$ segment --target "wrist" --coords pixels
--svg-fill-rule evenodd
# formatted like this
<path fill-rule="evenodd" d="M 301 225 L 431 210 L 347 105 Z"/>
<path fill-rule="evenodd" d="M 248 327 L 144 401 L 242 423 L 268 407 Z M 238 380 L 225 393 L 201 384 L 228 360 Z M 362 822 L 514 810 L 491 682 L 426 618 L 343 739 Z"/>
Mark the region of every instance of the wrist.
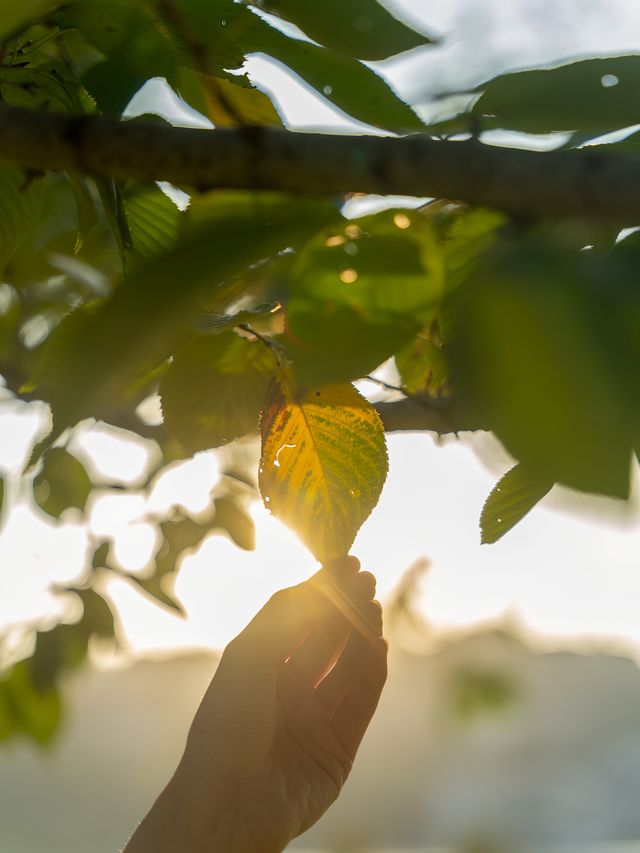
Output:
<path fill-rule="evenodd" d="M 216 778 L 209 768 L 204 773 L 200 762 L 188 760 L 184 756 L 173 777 L 145 819 L 139 831 L 146 846 L 127 848 L 125 853 L 249 853 L 281 853 L 288 841 L 281 844 L 259 832 L 254 819 L 246 806 L 252 799 L 249 792 L 236 790 L 233 785 L 225 784 L 222 778 Z"/>

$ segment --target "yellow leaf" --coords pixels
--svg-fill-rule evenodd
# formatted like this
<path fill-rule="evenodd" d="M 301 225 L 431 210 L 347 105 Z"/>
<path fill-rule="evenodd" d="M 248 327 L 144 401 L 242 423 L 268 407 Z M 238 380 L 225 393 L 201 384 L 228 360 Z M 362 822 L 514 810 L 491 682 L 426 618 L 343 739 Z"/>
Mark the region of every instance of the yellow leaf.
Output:
<path fill-rule="evenodd" d="M 293 528 L 318 560 L 323 563 L 347 554 L 358 530 L 376 504 L 386 477 L 388 465 L 383 426 L 375 409 L 349 384 L 328 387 L 296 396 L 287 377 L 282 372 L 275 377 L 266 398 L 261 419 L 262 451 L 259 476 L 259 484 L 265 505 L 276 516 Z"/>

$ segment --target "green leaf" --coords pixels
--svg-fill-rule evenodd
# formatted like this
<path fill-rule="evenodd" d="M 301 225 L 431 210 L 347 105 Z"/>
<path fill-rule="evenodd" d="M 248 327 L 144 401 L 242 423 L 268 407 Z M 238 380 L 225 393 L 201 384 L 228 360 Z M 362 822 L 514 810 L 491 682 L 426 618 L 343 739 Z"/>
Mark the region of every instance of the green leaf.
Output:
<path fill-rule="evenodd" d="M 496 485 L 485 502 L 480 518 L 481 540 L 483 544 L 496 542 L 528 514 L 533 508 L 552 488 L 554 482 L 534 472 L 520 464 L 513 467 Z"/>
<path fill-rule="evenodd" d="M 108 561 L 110 549 L 110 543 L 106 540 L 95 549 L 92 559 L 92 569 L 104 568 L 108 565 Z"/>
<path fill-rule="evenodd" d="M 255 550 L 255 526 L 253 520 L 239 501 L 231 496 L 223 496 L 215 499 L 215 514 L 213 519 L 212 526 L 221 529 L 226 532 L 235 544 L 242 549 L 249 551 Z"/>
<path fill-rule="evenodd" d="M 29 662 L 33 684 L 38 690 L 43 692 L 54 689 L 62 673 L 78 667 L 86 658 L 89 636 L 82 623 L 78 622 L 74 624 L 59 624 L 50 630 L 38 632 L 36 636 L 36 643 L 34 652 Z"/>
<path fill-rule="evenodd" d="M 148 260 L 169 250 L 176 244 L 181 216 L 181 212 L 173 201 L 157 186 L 138 186 L 128 188 L 124 195 L 124 203 L 128 226 L 134 250 L 143 260 Z"/>
<path fill-rule="evenodd" d="M 294 362 L 294 372 L 298 383 L 309 387 L 359 378 L 377 367 L 433 319 L 443 289 L 439 266 L 439 250 L 428 227 L 416 222 L 415 227 L 389 227 L 395 214 L 363 220 L 363 227 L 353 221 L 338 233 L 321 235 L 305 247 L 294 265 L 290 282 L 291 293 L 286 312 L 287 329 L 285 339 L 286 347 Z M 404 226 L 413 221 L 403 212 L 400 222 Z"/>
<path fill-rule="evenodd" d="M 367 375 L 393 354 L 402 344 L 416 332 L 416 324 L 412 323 L 410 317 L 385 320 L 362 317 L 355 306 L 305 303 L 301 305 L 296 299 L 287 313 L 287 332 L 284 341 L 287 352 L 293 362 L 296 386 L 303 389 L 357 379 Z"/>
<path fill-rule="evenodd" d="M 25 240 L 17 242 L 18 248 L 5 269 L 5 278 L 17 287 L 30 286 L 35 281 L 42 281 L 56 274 L 57 270 L 51 264 L 51 254 L 72 256 L 78 242 L 80 217 L 78 207 L 79 198 L 74 192 L 70 181 L 64 174 L 49 174 L 40 182 L 43 186 L 43 199 L 39 214 L 34 210 L 35 221 Z M 0 194 L 0 209 L 6 196 Z"/>
<path fill-rule="evenodd" d="M 242 5 L 230 0 L 177 0 L 170 7 L 160 0 L 153 0 L 153 5 L 158 15 L 162 17 L 165 30 L 172 34 L 181 63 L 200 72 L 225 78 L 229 76 L 228 70 L 238 69 L 243 65 L 247 50 L 246 37 L 258 19 Z"/>
<path fill-rule="evenodd" d="M 53 447 L 45 455 L 41 472 L 35 477 L 33 485 L 35 500 L 42 510 L 56 519 L 67 509 L 73 507 L 83 510 L 87 499 L 92 489 L 92 484 L 82 464 L 73 456 L 63 449 Z"/>
<path fill-rule="evenodd" d="M 395 130 L 421 130 L 425 126 L 412 109 L 400 99 L 387 82 L 373 70 L 352 58 L 320 46 L 289 37 L 242 5 L 228 0 L 181 0 L 176 5 L 177 12 L 170 21 L 165 14 L 165 24 L 181 45 L 180 55 L 183 62 L 198 71 L 229 80 L 228 70 L 238 69 L 243 65 L 246 54 L 265 53 L 283 63 L 335 106 L 357 119 L 377 127 Z M 196 110 L 203 111 L 202 106 L 195 103 Z"/>
<path fill-rule="evenodd" d="M 164 538 L 164 543 L 161 547 L 156 558 L 157 569 L 162 575 L 175 570 L 177 558 L 184 550 L 196 548 L 210 529 L 210 524 L 197 522 L 188 516 L 179 516 L 164 522 L 161 526 L 161 532 Z"/>
<path fill-rule="evenodd" d="M 424 129 L 424 124 L 412 109 L 398 96 L 390 85 L 373 70 L 352 58 L 320 46 L 288 37 L 261 21 L 246 35 L 246 52 L 264 52 L 283 63 L 306 82 L 322 96 L 348 115 L 372 126 L 395 131 L 418 131 Z"/>
<path fill-rule="evenodd" d="M 264 406 L 261 422 L 262 448 L 259 472 L 259 486 L 266 507 L 277 517 L 293 528 L 318 560 L 324 563 L 347 554 L 358 530 L 376 504 L 386 478 L 388 466 L 384 430 L 376 411 L 351 385 L 337 385 L 300 396 L 295 394 L 285 375 L 281 374 L 274 379 Z"/>
<path fill-rule="evenodd" d="M 325 0 L 321 3 L 303 2 L 296 0 L 264 0 L 255 4 L 264 10 L 278 15 L 295 24 L 313 40 L 336 51 L 365 60 L 382 60 L 394 55 L 431 42 L 430 38 L 415 31 L 400 21 L 375 0 L 351 0 L 347 4 L 341 0 Z"/>
<path fill-rule="evenodd" d="M 12 256 L 26 240 L 35 227 L 41 213 L 45 192 L 44 183 L 40 180 L 29 180 L 21 170 L 9 167 L 0 167 L 0 275 Z"/>
<path fill-rule="evenodd" d="M 104 598 L 91 589 L 77 589 L 73 592 L 82 600 L 83 614 L 80 620 L 72 624 L 59 624 L 50 630 L 37 633 L 34 653 L 28 662 L 33 685 L 40 691 L 45 692 L 53 689 L 63 673 L 76 668 L 85 661 L 89 643 L 92 637 L 107 639 L 113 639 L 115 630 L 113 613 Z"/>
<path fill-rule="evenodd" d="M 8 105 L 50 111 L 73 113 L 95 113 L 95 105 L 73 70 L 64 62 L 57 60 L 51 60 L 44 62 L 31 61 L 23 65 L 0 67 L 0 90 L 3 99 Z"/>
<path fill-rule="evenodd" d="M 473 108 L 474 115 L 481 117 L 482 127 L 499 127 L 530 133 L 546 133 L 565 130 L 575 130 L 602 133 L 636 124 L 638 120 L 637 92 L 640 85 L 640 55 L 578 60 L 553 69 L 522 71 L 499 76 L 482 85 L 483 92 Z"/>
<path fill-rule="evenodd" d="M 166 426 L 189 454 L 224 444 L 257 429 L 260 409 L 270 380 L 276 367 L 276 361 L 271 350 L 260 341 L 250 341 L 229 331 L 220 335 L 196 338 L 178 351 L 160 386 L 160 393 Z"/>
<path fill-rule="evenodd" d="M 622 387 L 601 327 L 605 313 L 601 300 L 610 283 L 599 275 L 593 252 L 568 251 L 546 240 L 531 238 L 520 243 L 510 242 L 490 253 L 472 272 L 466 285 L 458 289 L 452 312 L 457 316 L 457 342 L 448 350 L 454 361 L 458 395 L 465 397 L 515 458 L 545 478 L 582 490 L 627 498 L 629 485 L 632 426 L 628 417 L 627 391 Z"/>
<path fill-rule="evenodd" d="M 447 360 L 442 350 L 432 342 L 427 333 L 423 332 L 417 336 L 401 350 L 395 354 L 395 363 L 401 378 L 403 388 L 411 394 L 417 395 L 424 394 L 435 396 L 442 392 L 447 385 L 449 372 Z"/>
<path fill-rule="evenodd" d="M 128 580 L 157 602 L 159 602 L 174 612 L 174 613 L 183 617 L 185 614 L 184 608 L 178 599 L 175 598 L 170 580 L 166 575 L 159 574 L 155 574 L 149 578 L 144 578 L 132 575 L 128 575 Z"/>
<path fill-rule="evenodd" d="M 249 193 L 213 193 L 193 201 L 188 213 L 192 227 L 173 249 L 140 268 L 106 300 L 75 311 L 61 323 L 41 349 L 30 387 L 37 387 L 38 393 L 52 405 L 57 431 L 87 416 L 105 419 L 132 408 L 147 392 L 155 370 L 188 339 L 193 320 L 198 314 L 201 300 L 214 310 L 224 310 L 240 291 L 235 277 L 250 265 L 290 247 L 296 247 L 340 215 L 328 202 L 265 194 L 257 197 Z"/>
<path fill-rule="evenodd" d="M 56 14 L 56 20 L 62 28 L 76 28 L 82 33 L 86 40 L 104 54 L 119 71 L 119 77 L 124 73 L 131 76 L 147 79 L 151 77 L 164 77 L 171 82 L 175 80 L 177 55 L 175 46 L 151 4 L 137 0 L 81 0 L 64 8 Z"/>
<path fill-rule="evenodd" d="M 179 516 L 163 523 L 160 527 L 163 540 L 154 562 L 150 576 L 127 575 L 129 580 L 154 599 L 184 617 L 184 607 L 174 596 L 172 583 L 180 560 L 186 552 L 195 549 L 210 530 L 210 525 L 197 522 L 187 516 Z"/>
<path fill-rule="evenodd" d="M 0 682 L 0 742 L 19 735 L 29 737 L 41 745 L 46 745 L 55 733 L 59 725 L 62 714 L 62 705 L 59 692 L 55 686 L 40 691 L 33 682 L 31 660 L 23 660 L 16 664 Z"/>
<path fill-rule="evenodd" d="M 115 62 L 108 60 L 104 60 L 93 65 L 85 71 L 81 78 L 82 83 L 95 101 L 101 112 L 119 115 L 123 112 L 133 96 L 142 86 L 146 81 L 146 76 L 132 75 Z"/>
<path fill-rule="evenodd" d="M 59 5 L 55 0 L 21 0 L 17 2 L 13 0 L 3 0 L 0 10 L 0 42 L 17 33 L 33 22 L 45 16 Z"/>
<path fill-rule="evenodd" d="M 619 382 L 625 406 L 624 420 L 630 431 L 636 456 L 640 448 L 640 396 L 637 383 L 638 366 L 640 358 L 640 294 L 637 284 L 640 259 L 640 244 L 637 233 L 633 233 L 612 248 L 601 252 L 590 251 L 591 263 L 585 273 L 584 284 L 594 305 L 593 311 L 598 331 L 598 338 L 608 357 L 610 369 Z"/>
<path fill-rule="evenodd" d="M 81 622 L 77 623 L 80 629 L 84 631 L 88 638 L 94 636 L 104 639 L 112 639 L 115 635 L 115 624 L 113 612 L 105 599 L 92 589 L 77 589 L 73 591 L 80 597 L 83 607 L 83 616 Z"/>

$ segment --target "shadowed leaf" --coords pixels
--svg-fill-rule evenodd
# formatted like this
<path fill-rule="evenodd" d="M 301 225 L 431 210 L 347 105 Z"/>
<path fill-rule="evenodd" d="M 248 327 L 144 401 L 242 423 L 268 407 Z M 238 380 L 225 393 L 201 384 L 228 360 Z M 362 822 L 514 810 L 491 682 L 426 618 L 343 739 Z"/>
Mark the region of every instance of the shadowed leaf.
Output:
<path fill-rule="evenodd" d="M 270 349 L 261 342 L 248 340 L 230 331 L 219 335 L 196 338 L 178 351 L 160 386 L 160 393 L 166 426 L 189 454 L 219 446 L 257 429 L 260 410 L 268 385 L 276 366 L 276 361 Z"/>
<path fill-rule="evenodd" d="M 227 532 L 230 537 L 240 548 L 250 551 L 255 550 L 255 526 L 253 521 L 239 501 L 229 496 L 216 498 L 215 505 L 215 515 L 212 523 L 212 527 L 218 527 Z"/>
<path fill-rule="evenodd" d="M 157 186 L 140 186 L 128 190 L 124 197 L 124 204 L 127 216 L 127 221 L 134 249 L 143 260 L 147 260 L 172 248 L 177 239 L 181 213 L 173 201 Z"/>
<path fill-rule="evenodd" d="M 333 205 L 323 200 L 294 200 L 277 194 L 211 193 L 191 204 L 189 212 L 190 231 L 174 249 L 155 258 L 134 272 L 108 299 L 76 309 L 59 325 L 41 349 L 31 384 L 52 406 L 57 431 L 88 415 L 109 420 L 110 416 L 128 410 L 145 396 L 154 371 L 187 340 L 202 299 L 213 310 L 224 310 L 240 289 L 234 277 L 245 268 L 284 249 L 296 246 L 339 217 Z"/>
<path fill-rule="evenodd" d="M 93 45 L 117 67 L 120 73 L 142 78 L 163 77 L 171 81 L 175 78 L 177 51 L 162 22 L 151 4 L 137 0 L 82 0 L 82 2 L 68 4 L 56 14 L 56 19 L 63 28 L 77 28 L 89 43 Z"/>
<path fill-rule="evenodd" d="M 22 28 L 56 8 L 59 4 L 54 0 L 21 0 L 21 2 L 2 3 L 2 13 L 0 17 L 0 41 L 17 32 Z"/>
<path fill-rule="evenodd" d="M 616 293 L 606 268 L 599 265 L 598 254 L 563 249 L 549 234 L 526 239 L 509 241 L 491 251 L 469 273 L 468 281 L 455 292 L 452 313 L 456 317 L 457 339 L 448 351 L 454 363 L 457 387 L 515 458 L 540 475 L 578 490 L 628 498 L 633 427 L 627 414 L 631 393 L 622 386 L 623 374 L 612 361 L 613 340 L 605 322 L 613 308 Z M 611 289 L 610 299 L 603 297 Z"/>
<path fill-rule="evenodd" d="M 232 126 L 240 124 L 255 126 L 280 126 L 282 123 L 279 115 L 269 96 L 251 84 L 247 78 L 239 78 L 246 81 L 245 85 L 239 85 L 231 79 L 218 78 L 210 75 L 203 75 L 204 99 L 206 106 L 206 114 L 216 127 Z"/>
<path fill-rule="evenodd" d="M 57 519 L 67 508 L 74 507 L 83 510 L 87 499 L 92 489 L 92 484 L 82 464 L 73 456 L 63 449 L 53 447 L 45 454 L 42 471 L 35 477 L 33 486 L 35 500 L 42 510 Z"/>
<path fill-rule="evenodd" d="M 293 360 L 296 382 L 308 387 L 357 379 L 373 370 L 407 342 L 432 319 L 440 300 L 442 281 L 437 268 L 440 254 L 427 224 L 413 221 L 405 212 L 394 215 L 402 227 L 394 226 L 392 211 L 380 215 L 353 221 L 336 233 L 320 235 L 305 247 L 294 264 L 290 280 L 291 295 L 287 308 L 286 347 Z"/>
<path fill-rule="evenodd" d="M 339 52 L 365 60 L 381 60 L 413 48 L 430 43 L 430 38 L 415 31 L 395 17 L 376 0 L 352 0 L 346 3 L 342 0 L 325 0 L 321 3 L 295 0 L 265 0 L 256 4 L 267 11 L 277 14 L 296 25 L 315 41 Z"/>
<path fill-rule="evenodd" d="M 62 705 L 59 691 L 55 686 L 40 690 L 34 684 L 30 660 L 23 660 L 16 664 L 4 677 L 0 677 L 0 742 L 19 735 L 29 737 L 41 745 L 47 745 L 56 731 L 62 715 Z"/>
<path fill-rule="evenodd" d="M 247 37 L 246 48 L 249 52 L 264 52 L 283 63 L 315 89 L 318 93 L 347 114 L 358 120 L 382 129 L 416 131 L 424 129 L 424 123 L 407 103 L 402 100 L 384 78 L 367 66 L 350 57 L 321 46 L 288 37 L 264 22 L 260 22 Z"/>
<path fill-rule="evenodd" d="M 472 109 L 475 115 L 489 117 L 482 126 L 507 128 L 530 133 L 546 133 L 565 130 L 575 130 L 602 133 L 636 124 L 638 120 L 637 91 L 640 84 L 640 55 L 623 56 L 580 60 L 551 69 L 526 70 L 499 76 L 482 85 L 483 93 Z"/>
<path fill-rule="evenodd" d="M 108 561 L 110 549 L 110 543 L 106 541 L 97 546 L 99 547 L 94 552 L 92 560 L 92 568 L 96 569 L 105 567 L 108 565 Z"/>
<path fill-rule="evenodd" d="M 445 388 L 448 380 L 448 366 L 443 351 L 433 343 L 425 333 L 421 333 L 395 355 L 395 362 L 402 381 L 402 386 L 411 394 L 424 394 L 437 395 Z"/>
<path fill-rule="evenodd" d="M 40 180 L 29 181 L 21 170 L 8 167 L 0 167 L 0 274 L 12 256 L 17 251 L 36 225 L 42 208 L 45 192 L 45 183 Z"/>

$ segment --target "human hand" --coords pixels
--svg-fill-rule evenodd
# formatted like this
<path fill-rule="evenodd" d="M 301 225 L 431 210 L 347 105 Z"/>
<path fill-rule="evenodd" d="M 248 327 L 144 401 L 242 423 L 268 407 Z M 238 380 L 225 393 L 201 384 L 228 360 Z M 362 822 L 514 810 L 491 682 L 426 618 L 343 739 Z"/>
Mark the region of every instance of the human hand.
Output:
<path fill-rule="evenodd" d="M 374 597 L 376 580 L 368 572 L 360 572 L 356 558 L 345 558 L 320 571 L 308 581 L 276 593 L 244 630 L 226 648 L 217 671 L 192 724 L 184 756 L 173 778 L 132 840 L 125 853 L 222 853 L 275 853 L 315 823 L 337 797 L 349 773 L 359 745 L 377 705 L 386 677 L 386 643 L 382 638 L 382 610 Z"/>

